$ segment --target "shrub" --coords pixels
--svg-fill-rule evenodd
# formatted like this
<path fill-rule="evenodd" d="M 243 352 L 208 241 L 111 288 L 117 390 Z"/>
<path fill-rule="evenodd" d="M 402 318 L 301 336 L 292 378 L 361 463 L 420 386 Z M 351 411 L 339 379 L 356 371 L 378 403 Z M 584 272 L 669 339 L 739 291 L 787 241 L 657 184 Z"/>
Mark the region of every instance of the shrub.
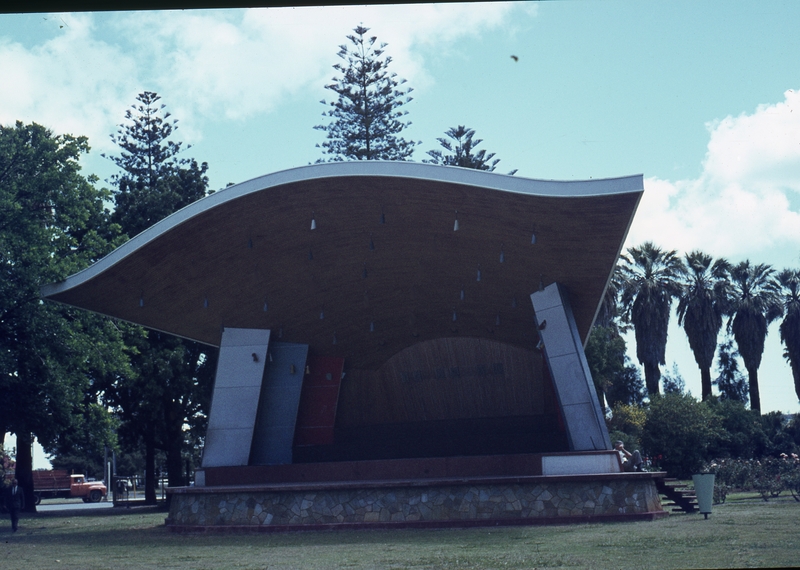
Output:
<path fill-rule="evenodd" d="M 622 440 L 626 448 L 632 450 L 641 449 L 641 438 L 646 420 L 647 416 L 646 409 L 639 405 L 617 404 L 613 407 L 611 416 L 607 420 L 607 424 L 611 441 Z"/>
<path fill-rule="evenodd" d="M 714 502 L 719 503 L 724 502 L 728 492 L 733 490 L 758 492 L 766 502 L 772 497 L 777 497 L 784 491 L 789 491 L 794 499 L 800 503 L 800 459 L 796 455 L 777 458 L 763 458 L 759 460 L 725 459 L 714 461 L 704 467 L 703 471 L 715 474 Z"/>
<path fill-rule="evenodd" d="M 761 416 L 758 412 L 747 409 L 743 403 L 735 400 L 720 400 L 713 398 L 708 401 L 709 406 L 720 418 L 720 430 L 718 436 L 711 442 L 708 451 L 710 457 L 723 458 L 750 458 L 762 455 L 759 451 L 767 447 L 767 437 L 762 426 Z"/>
<path fill-rule="evenodd" d="M 708 448 L 720 433 L 720 417 L 704 402 L 699 402 L 690 395 L 674 392 L 668 394 L 652 396 L 642 434 L 642 444 L 647 454 L 655 458 L 655 464 L 661 469 L 666 471 L 673 477 L 686 478 L 699 471 L 706 461 Z"/>
<path fill-rule="evenodd" d="M 783 413 L 779 411 L 774 411 L 761 416 L 760 420 L 765 437 L 763 446 L 757 450 L 757 456 L 777 456 L 782 453 L 786 454 L 797 453 L 799 450 L 794 437 L 796 431 L 795 424 L 796 419 L 791 421 L 787 422 Z"/>

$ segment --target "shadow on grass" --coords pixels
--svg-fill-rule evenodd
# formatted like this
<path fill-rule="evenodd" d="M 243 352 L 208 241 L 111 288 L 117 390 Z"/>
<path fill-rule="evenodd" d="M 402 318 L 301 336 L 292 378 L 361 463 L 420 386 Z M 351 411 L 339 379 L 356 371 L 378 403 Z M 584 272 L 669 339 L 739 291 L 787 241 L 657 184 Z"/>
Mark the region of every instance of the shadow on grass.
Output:
<path fill-rule="evenodd" d="M 26 513 L 27 517 L 44 519 L 55 518 L 88 517 L 104 517 L 127 516 L 134 514 L 150 514 L 161 513 L 166 516 L 168 509 L 164 504 L 157 505 L 137 506 L 128 508 L 123 506 L 107 508 L 80 508 L 77 504 L 75 509 L 67 508 L 56 510 L 38 511 L 35 513 Z"/>
<path fill-rule="evenodd" d="M 658 521 L 523 527 L 486 527 L 459 529 L 345 530 L 308 531 L 277 533 L 225 533 L 175 534 L 164 527 L 165 511 L 154 508 L 97 510 L 92 516 L 58 513 L 23 518 L 20 531 L 12 536 L 7 521 L 0 529 L 0 539 L 10 560 L 21 561 L 20 567 L 111 568 L 137 570 L 144 567 L 162 570 L 190 568 L 263 568 L 317 570 L 336 568 L 385 568 L 394 570 L 562 567 L 602 568 L 699 568 L 795 566 L 800 557 L 800 545 L 795 536 L 800 506 L 791 499 L 777 503 L 750 502 L 716 506 L 708 520 L 697 514 L 678 514 Z M 0 565 L 5 562 L 0 548 Z"/>
<path fill-rule="evenodd" d="M 530 541 L 530 527 L 488 527 L 429 529 L 342 529 L 295 531 L 267 533 L 251 532 L 173 533 L 165 526 L 166 511 L 159 507 L 140 507 L 129 509 L 107 509 L 48 512 L 21 517 L 19 532 L 12 534 L 10 528 L 0 528 L 0 541 L 7 542 L 9 538 L 17 544 L 35 544 L 46 543 L 49 547 L 74 546 L 77 541 L 87 544 L 100 544 L 111 549 L 137 547 L 157 549 L 177 547 L 234 547 L 254 544 L 264 548 L 285 548 L 306 547 L 315 548 L 381 546 L 408 548 L 439 545 L 458 547 L 468 552 L 477 549 L 496 548 L 499 532 L 506 542 Z M 541 528 L 539 532 L 547 534 L 554 531 Z M 561 528 L 574 528 L 582 525 L 569 525 Z"/>

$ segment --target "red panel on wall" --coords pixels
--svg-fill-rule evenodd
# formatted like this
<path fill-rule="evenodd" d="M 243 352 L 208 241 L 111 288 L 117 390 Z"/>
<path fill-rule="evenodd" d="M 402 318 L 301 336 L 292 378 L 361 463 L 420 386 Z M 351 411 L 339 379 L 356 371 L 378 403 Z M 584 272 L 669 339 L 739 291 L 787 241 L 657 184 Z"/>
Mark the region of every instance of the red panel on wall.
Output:
<path fill-rule="evenodd" d="M 307 372 L 304 377 L 298 412 L 295 434 L 295 446 L 328 445 L 334 443 L 334 428 L 339 391 L 344 363 L 344 358 L 321 356 L 309 356 L 307 363 Z"/>

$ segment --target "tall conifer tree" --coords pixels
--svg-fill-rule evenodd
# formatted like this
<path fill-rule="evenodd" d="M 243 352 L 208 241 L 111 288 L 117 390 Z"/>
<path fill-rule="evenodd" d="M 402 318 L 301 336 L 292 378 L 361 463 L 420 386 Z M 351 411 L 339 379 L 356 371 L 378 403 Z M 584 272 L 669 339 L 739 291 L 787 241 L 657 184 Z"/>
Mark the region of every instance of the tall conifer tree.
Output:
<path fill-rule="evenodd" d="M 444 134 L 451 140 L 441 137 L 437 139 L 446 153 L 439 150 L 431 150 L 427 152 L 431 159 L 422 161 L 427 163 L 462 167 L 493 172 L 501 159 L 494 159 L 495 153 L 488 153 L 483 149 L 476 151 L 476 148 L 483 140 L 474 138 L 475 130 L 459 124 L 459 127 L 451 128 Z M 508 173 L 512 175 L 516 173 L 516 169 Z"/>
<path fill-rule="evenodd" d="M 114 199 L 116 207 L 112 217 L 131 238 L 175 211 L 205 196 L 208 192 L 207 163 L 197 164 L 196 160 L 178 157 L 183 150 L 183 144 L 169 139 L 177 128 L 177 123 L 159 102 L 161 98 L 155 93 L 145 91 L 137 96 L 138 103 L 126 111 L 125 117 L 128 123 L 120 125 L 116 134 L 111 135 L 111 140 L 121 149 L 118 156 L 106 156 L 120 168 L 121 172 L 111 177 L 111 182 L 115 186 Z"/>
<path fill-rule="evenodd" d="M 138 328 L 129 332 L 126 341 L 137 349 L 132 359 L 135 375 L 115 387 L 115 403 L 122 411 L 123 425 L 120 433 L 128 442 L 143 441 L 145 448 L 146 478 L 145 494 L 148 502 L 155 502 L 155 453 L 158 448 L 165 452 L 170 486 L 178 486 L 186 483 L 183 477 L 183 456 L 190 451 L 184 426 L 193 424 L 205 417 L 209 402 L 215 354 L 209 354 L 202 345 L 153 331 L 144 332 Z M 122 124 L 112 139 L 121 149 L 119 156 L 109 157 L 122 171 L 111 179 L 116 187 L 114 195 L 116 207 L 113 218 L 131 238 L 175 211 L 203 197 L 208 194 L 207 164 L 178 156 L 183 149 L 182 143 L 169 140 L 178 124 L 165 109 L 157 93 L 143 92 L 137 96 L 138 103 L 126 112 L 127 124 Z"/>
<path fill-rule="evenodd" d="M 408 112 L 402 108 L 411 101 L 412 88 L 403 86 L 407 80 L 398 80 L 397 75 L 387 70 L 393 58 L 384 55 L 385 43 L 376 45 L 377 36 L 365 36 L 370 29 L 359 24 L 347 38 L 350 43 L 341 45 L 338 56 L 344 61 L 333 66 L 339 73 L 325 88 L 335 92 L 338 99 L 328 104 L 323 99 L 322 104 L 331 107 L 322 114 L 332 120 L 326 125 L 318 125 L 313 128 L 327 132 L 327 140 L 320 145 L 331 161 L 358 160 L 409 160 L 417 142 L 407 140 L 400 136 L 402 131 L 412 123 L 404 119 Z"/>
<path fill-rule="evenodd" d="M 713 382 L 718 387 L 720 400 L 731 400 L 747 404 L 749 397 L 749 389 L 747 380 L 739 369 L 738 359 L 740 355 L 733 345 L 733 339 L 728 338 L 719 346 L 718 355 L 718 361 L 717 365 L 718 375 Z"/>

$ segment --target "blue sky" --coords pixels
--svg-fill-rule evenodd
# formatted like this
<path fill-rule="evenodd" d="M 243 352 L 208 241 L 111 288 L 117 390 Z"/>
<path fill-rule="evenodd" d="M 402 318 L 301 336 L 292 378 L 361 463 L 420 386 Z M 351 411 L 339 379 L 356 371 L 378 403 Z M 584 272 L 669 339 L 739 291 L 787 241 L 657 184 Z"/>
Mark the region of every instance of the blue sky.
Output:
<path fill-rule="evenodd" d="M 551 179 L 589 179 L 644 173 L 646 191 L 626 245 L 637 245 L 648 238 L 663 247 L 685 252 L 698 248 L 736 262 L 746 259 L 782 267 L 800 267 L 800 59 L 796 42 L 800 5 L 797 1 L 604 2 L 487 3 L 195 11 L 0 15 L 0 124 L 34 120 L 59 132 L 87 135 L 93 148 L 84 169 L 105 179 L 115 170 L 99 153 L 115 153 L 109 138 L 140 91 L 156 91 L 179 122 L 177 138 L 194 146 L 185 155 L 208 162 L 212 188 L 313 162 L 322 155 L 315 146 L 325 135 L 312 127 L 323 121 L 321 99 L 332 98 L 323 86 L 333 75 L 338 47 L 360 22 L 386 43 L 392 69 L 414 89 L 407 137 L 422 141 L 413 159 L 422 161 L 448 128 L 463 124 L 476 129 L 484 148 L 500 157 L 499 173 L 518 168 L 517 176 Z M 776 324 L 771 326 L 760 373 L 763 410 L 799 411 L 788 365 L 783 358 Z M 700 395 L 699 374 L 682 331 L 673 325 L 668 346 L 666 371 L 676 362 L 692 394 Z"/>

